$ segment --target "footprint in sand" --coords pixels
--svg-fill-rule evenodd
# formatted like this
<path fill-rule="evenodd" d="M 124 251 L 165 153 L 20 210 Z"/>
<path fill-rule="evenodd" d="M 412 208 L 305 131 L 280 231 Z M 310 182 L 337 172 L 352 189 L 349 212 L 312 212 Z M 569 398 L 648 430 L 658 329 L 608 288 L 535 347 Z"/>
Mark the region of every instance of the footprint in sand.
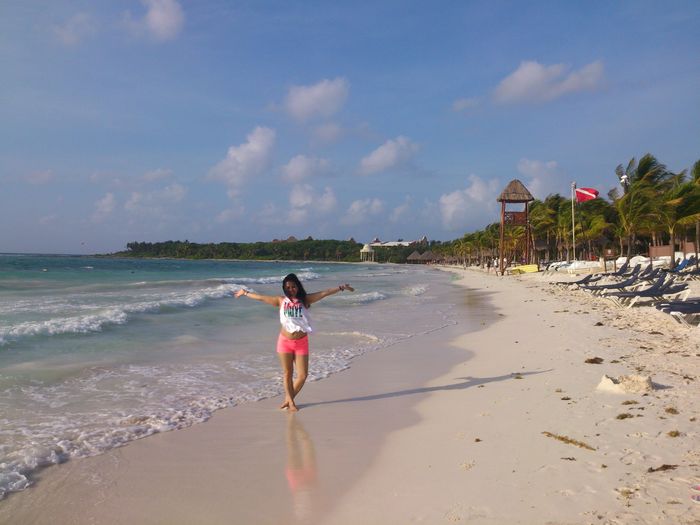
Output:
<path fill-rule="evenodd" d="M 470 462 L 465 462 L 461 464 L 460 463 L 460 468 L 466 471 L 471 470 L 475 465 L 476 464 L 475 461 L 468 461 Z"/>

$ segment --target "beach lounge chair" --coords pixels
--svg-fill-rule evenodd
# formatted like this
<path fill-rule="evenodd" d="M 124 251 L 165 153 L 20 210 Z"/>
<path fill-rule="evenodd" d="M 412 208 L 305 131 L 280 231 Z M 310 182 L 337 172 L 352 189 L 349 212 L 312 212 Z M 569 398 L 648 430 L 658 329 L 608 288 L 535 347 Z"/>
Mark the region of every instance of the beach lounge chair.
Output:
<path fill-rule="evenodd" d="M 692 326 L 692 322 L 699 318 L 700 318 L 700 298 L 693 298 L 682 301 L 677 301 L 663 302 L 656 305 L 658 309 L 672 316 L 677 321 L 687 326 Z"/>
<path fill-rule="evenodd" d="M 633 275 L 637 275 L 641 270 L 641 264 L 637 263 L 632 269 L 625 272 L 619 275 L 619 277 L 628 277 Z"/>
<path fill-rule="evenodd" d="M 550 284 L 569 286 L 590 284 L 590 283 L 599 281 L 603 276 L 605 274 L 589 274 L 580 279 L 576 281 L 557 281 Z"/>
<path fill-rule="evenodd" d="M 619 269 L 613 272 L 608 274 L 610 276 L 619 276 L 617 277 L 624 275 L 627 271 L 629 267 L 629 262 L 625 261 L 620 267 Z"/>
<path fill-rule="evenodd" d="M 639 283 L 637 275 L 641 266 L 637 265 L 632 275 L 623 281 L 606 284 L 594 285 L 582 285 L 579 287 L 596 295 L 600 295 L 609 291 L 621 290 Z"/>
<path fill-rule="evenodd" d="M 654 264 L 650 263 L 640 271 L 638 275 L 640 279 L 646 278 L 653 270 L 653 265 Z"/>
<path fill-rule="evenodd" d="M 666 296 L 676 295 L 684 292 L 689 293 L 688 284 L 674 284 L 673 277 L 667 279 L 666 275 L 662 275 L 649 287 L 641 290 L 612 292 L 607 294 L 606 297 L 619 306 L 627 305 L 629 309 L 641 300 L 660 301 Z"/>
<path fill-rule="evenodd" d="M 666 271 L 660 268 L 657 268 L 643 274 L 641 272 L 638 278 L 642 281 L 646 281 L 648 282 L 656 280 L 660 276 L 666 276 Z"/>
<path fill-rule="evenodd" d="M 689 258 L 691 259 L 684 259 L 672 269 L 667 270 L 672 273 L 677 273 L 681 272 L 689 265 L 691 261 L 694 257 Z"/>
<path fill-rule="evenodd" d="M 684 270 L 678 273 L 680 279 L 684 281 L 700 278 L 700 267 L 693 260 L 694 267 L 690 268 L 691 264 L 689 263 Z"/>

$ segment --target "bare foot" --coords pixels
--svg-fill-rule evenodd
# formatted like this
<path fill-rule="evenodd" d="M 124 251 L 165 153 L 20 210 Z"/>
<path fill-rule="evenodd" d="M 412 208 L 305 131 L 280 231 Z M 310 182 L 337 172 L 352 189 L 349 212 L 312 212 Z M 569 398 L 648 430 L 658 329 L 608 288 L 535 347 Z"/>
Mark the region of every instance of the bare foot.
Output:
<path fill-rule="evenodd" d="M 288 405 L 288 410 L 291 412 L 295 412 L 299 410 L 297 406 L 292 402 L 292 403 Z"/>
<path fill-rule="evenodd" d="M 289 403 L 290 402 L 286 401 L 278 408 L 283 409 L 287 409 L 289 407 Z"/>

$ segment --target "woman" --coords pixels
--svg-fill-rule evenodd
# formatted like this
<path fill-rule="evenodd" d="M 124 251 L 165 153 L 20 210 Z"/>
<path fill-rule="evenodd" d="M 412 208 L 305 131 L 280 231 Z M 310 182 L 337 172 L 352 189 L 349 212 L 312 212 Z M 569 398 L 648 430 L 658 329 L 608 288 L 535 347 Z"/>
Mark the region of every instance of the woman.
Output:
<path fill-rule="evenodd" d="M 279 308 L 279 312 L 281 327 L 277 343 L 277 351 L 282 366 L 285 395 L 285 401 L 279 408 L 293 411 L 299 411 L 294 401 L 307 379 L 309 351 L 308 334 L 312 332 L 311 321 L 308 310 L 312 304 L 328 296 L 346 290 L 355 291 L 350 285 L 346 284 L 318 292 L 307 294 L 303 286 L 294 273 L 285 276 L 282 285 L 284 296 L 271 296 L 254 293 L 244 289 L 238 290 L 235 294 L 236 298 L 244 296 L 266 303 Z M 293 380 L 295 365 L 297 378 Z"/>

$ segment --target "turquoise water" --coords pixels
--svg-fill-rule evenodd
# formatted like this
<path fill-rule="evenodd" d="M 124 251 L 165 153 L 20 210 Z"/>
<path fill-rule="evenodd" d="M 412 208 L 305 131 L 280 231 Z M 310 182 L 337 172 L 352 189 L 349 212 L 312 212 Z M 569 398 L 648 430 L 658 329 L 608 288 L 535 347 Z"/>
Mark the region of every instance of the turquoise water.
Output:
<path fill-rule="evenodd" d="M 0 255 L 0 497 L 31 485 L 32 473 L 43 466 L 102 452 L 157 432 L 174 430 L 207 420 L 215 410 L 280 394 L 280 371 L 274 348 L 278 326 L 276 309 L 250 299 L 233 299 L 232 294 L 242 287 L 264 294 L 280 294 L 282 276 L 294 271 L 311 292 L 347 282 L 356 287 L 356 293 L 335 294 L 312 307 L 315 330 L 311 340 L 310 380 L 318 380 L 347 367 L 356 356 L 453 323 L 454 305 L 441 303 L 441 289 L 450 286 L 448 276 L 423 267 L 306 263 L 215 261 L 143 260 L 62 256 Z"/>

